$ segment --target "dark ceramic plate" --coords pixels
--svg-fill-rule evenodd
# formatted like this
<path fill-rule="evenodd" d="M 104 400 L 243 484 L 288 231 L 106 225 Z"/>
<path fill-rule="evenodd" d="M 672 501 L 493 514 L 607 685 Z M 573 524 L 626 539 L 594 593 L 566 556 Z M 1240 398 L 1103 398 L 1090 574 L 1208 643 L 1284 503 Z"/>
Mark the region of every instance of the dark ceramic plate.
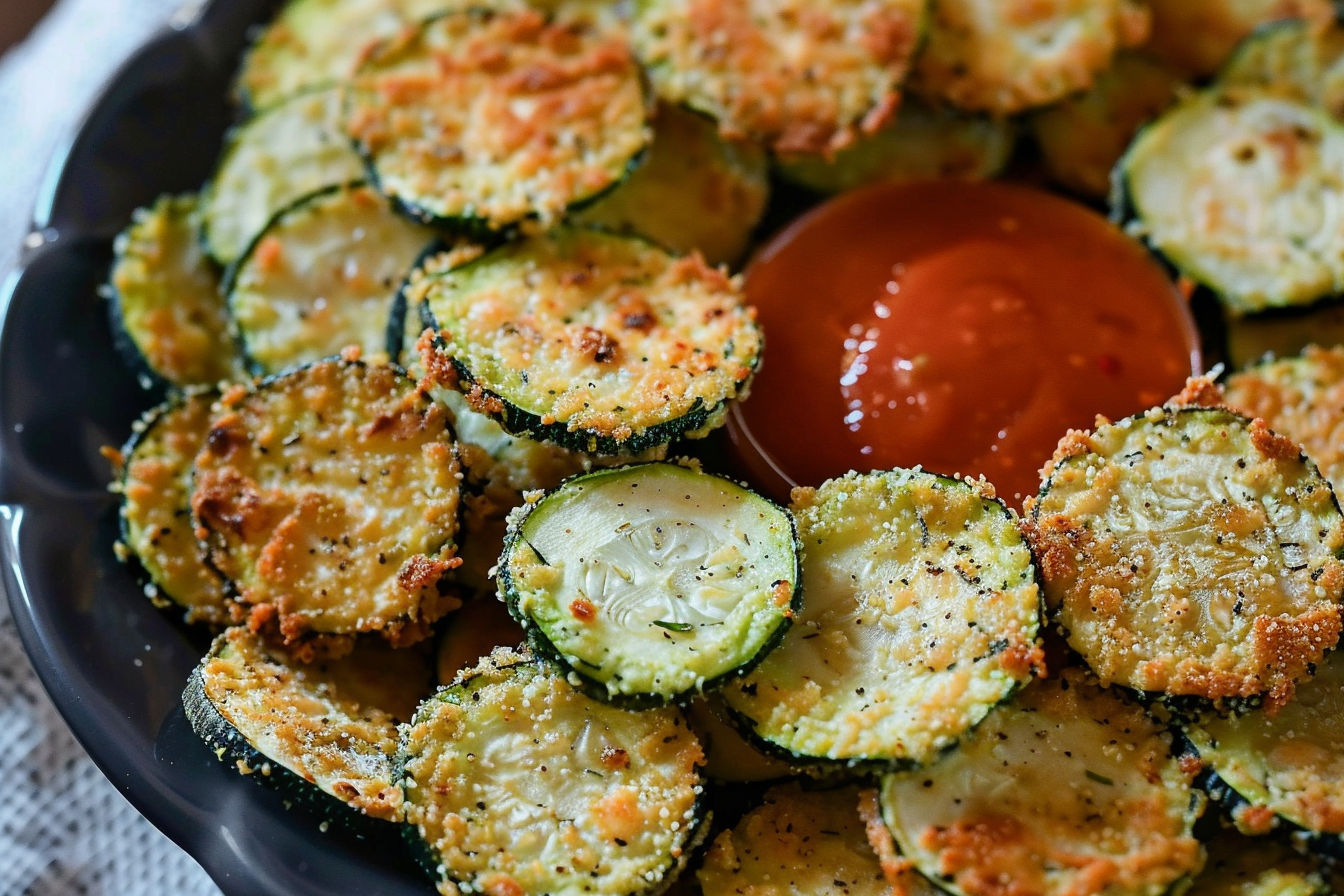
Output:
<path fill-rule="evenodd" d="M 192 734 L 179 707 L 181 689 L 208 642 L 153 608 L 112 553 L 117 507 L 106 489 L 110 471 L 98 448 L 124 442 L 134 418 L 158 398 L 141 390 L 114 350 L 98 286 L 107 273 L 111 240 L 133 211 L 162 192 L 194 190 L 209 176 L 229 114 L 225 93 L 249 26 L 273 13 L 274 0 L 215 0 L 190 25 L 163 33 L 122 66 L 51 173 L 34 221 L 38 233 L 0 297 L 0 574 L 27 651 L 47 691 L 94 761 L 140 812 L 195 857 L 229 896 L 298 896 L 335 893 L 424 894 L 432 891 L 392 836 L 388 842 L 359 841 L 319 831 L 314 821 L 288 813 L 279 798 L 220 763 Z"/>

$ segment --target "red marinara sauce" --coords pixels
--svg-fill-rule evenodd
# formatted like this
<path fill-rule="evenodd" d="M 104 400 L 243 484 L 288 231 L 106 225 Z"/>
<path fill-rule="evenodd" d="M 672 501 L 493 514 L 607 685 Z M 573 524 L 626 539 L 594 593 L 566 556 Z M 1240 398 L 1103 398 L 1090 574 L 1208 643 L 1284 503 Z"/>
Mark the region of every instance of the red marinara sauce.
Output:
<path fill-rule="evenodd" d="M 729 422 L 733 450 L 760 487 L 783 499 L 792 485 L 814 485 L 847 471 L 921 465 L 930 471 L 985 476 L 1011 505 L 1039 489 L 1039 470 L 1067 429 L 1092 426 L 1096 414 L 1119 418 L 1160 403 L 1180 390 L 1187 376 L 1200 370 L 1198 339 L 1187 305 L 1166 275 L 1143 248 L 1094 212 L 1063 198 L 1012 184 L 936 181 L 872 187 L 836 198 L 807 213 L 761 249 L 746 271 L 746 298 L 758 308 L 767 338 L 766 358 L 748 399 L 735 409 Z"/>

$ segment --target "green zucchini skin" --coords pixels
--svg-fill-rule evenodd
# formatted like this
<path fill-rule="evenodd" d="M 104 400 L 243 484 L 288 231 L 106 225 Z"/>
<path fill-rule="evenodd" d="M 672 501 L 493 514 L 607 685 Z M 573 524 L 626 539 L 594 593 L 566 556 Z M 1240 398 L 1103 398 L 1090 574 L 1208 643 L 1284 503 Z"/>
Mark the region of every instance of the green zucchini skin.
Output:
<path fill-rule="evenodd" d="M 799 535 L 791 513 L 726 478 L 670 463 L 656 462 L 607 468 L 575 476 L 511 514 L 498 570 L 499 591 L 514 618 L 525 628 L 532 651 L 562 669 L 569 682 L 593 698 L 627 708 L 657 707 L 716 689 L 750 671 L 780 642 L 803 604 Z M 703 624 L 641 620 L 633 608 L 630 621 L 619 621 L 621 598 L 647 590 L 697 587 L 692 583 L 639 582 L 634 555 L 621 556 L 620 546 L 641 536 L 650 551 L 666 550 L 665 558 L 652 564 L 659 569 L 695 560 L 707 580 L 727 561 L 717 557 L 741 534 L 749 553 L 737 553 L 738 578 L 757 578 L 729 612 L 751 600 L 752 614 L 746 621 L 731 615 Z M 711 555 L 677 554 L 674 540 L 658 542 L 664 532 L 677 532 L 684 521 L 633 508 L 636 501 L 657 502 L 665 494 L 685 492 L 685 501 L 737 501 L 743 514 L 758 517 L 767 531 L 685 530 L 707 534 Z M 612 530 L 610 542 L 566 545 L 564 560 L 552 564 L 532 543 L 528 525 L 533 515 L 553 515 L 566 532 L 581 525 L 596 537 Z M 569 590 L 568 579 L 550 588 L 533 584 L 550 570 L 562 569 L 571 561 L 582 563 L 587 552 L 594 575 L 615 571 L 629 586 L 602 587 L 602 593 Z M 649 636 L 677 645 L 664 658 L 670 668 L 640 669 L 640 663 L 658 654 L 627 650 L 626 641 Z M 619 508 L 613 518 L 590 525 L 571 514 L 604 499 L 604 505 Z M 731 623 L 746 643 L 723 643 L 715 626 Z M 724 606 L 709 596 L 704 611 L 688 600 L 685 605 L 709 618 Z M 551 605 L 547 593 L 568 606 L 576 624 Z M 605 636 L 584 631 L 597 624 L 608 627 Z M 698 632 L 707 636 L 699 641 L 678 639 Z M 671 602 L 666 615 L 676 615 L 681 602 Z M 581 615 L 570 597 L 587 602 Z M 615 544 L 615 555 L 595 556 Z M 768 550 L 788 556 L 752 556 Z M 631 568 L 622 574 L 618 560 Z M 701 660 L 710 664 L 708 669 L 698 668 Z"/>

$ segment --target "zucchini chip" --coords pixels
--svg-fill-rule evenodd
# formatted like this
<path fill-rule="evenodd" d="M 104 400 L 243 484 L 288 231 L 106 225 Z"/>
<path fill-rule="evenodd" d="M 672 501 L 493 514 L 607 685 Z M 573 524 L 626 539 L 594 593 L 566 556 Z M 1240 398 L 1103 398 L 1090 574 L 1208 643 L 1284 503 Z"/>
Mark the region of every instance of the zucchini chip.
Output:
<path fill-rule="evenodd" d="M 1262 26 L 1243 42 L 1218 74 L 1218 84 L 1225 86 L 1270 86 L 1277 92 L 1313 102 L 1324 107 L 1336 118 L 1344 117 L 1344 28 L 1337 24 L 1321 27 L 1300 19 L 1286 19 Z"/>
<path fill-rule="evenodd" d="M 412 301 L 422 301 L 426 324 L 438 331 L 438 341 L 422 351 L 422 361 L 433 382 L 462 390 L 473 408 L 496 419 L 510 433 L 553 442 L 575 450 L 606 454 L 635 454 L 681 437 L 701 437 L 724 421 L 729 401 L 744 392 L 760 359 L 763 339 L 753 311 L 743 304 L 739 281 L 706 264 L 697 254 L 679 258 L 636 238 L 578 229 L 564 229 L 504 245 L 474 261 L 437 276 L 425 277 L 411 292 Z"/>
<path fill-rule="evenodd" d="M 1297 441 L 1330 482 L 1337 496 L 1344 493 L 1344 438 L 1340 435 L 1344 424 L 1344 345 L 1325 348 L 1313 345 L 1306 348 L 1300 356 L 1266 362 L 1228 377 L 1224 388 L 1228 404 L 1251 416 L 1264 418 L 1275 430 Z"/>
<path fill-rule="evenodd" d="M 1173 698 L 1172 703 L 1237 705 L 1262 698 L 1281 704 L 1340 637 L 1340 600 L 1344 590 L 1344 519 L 1328 484 L 1290 439 L 1272 432 L 1262 419 L 1253 421 L 1220 407 L 1166 407 L 1068 436 L 1061 443 L 1048 478 L 1032 508 L 1029 533 L 1042 564 L 1047 602 L 1074 648 L 1103 681 Z"/>
<path fill-rule="evenodd" d="M 227 297 L 229 311 L 248 362 L 256 374 L 267 374 L 341 353 L 348 346 L 357 346 L 364 356 L 384 356 L 389 353 L 389 333 L 401 334 L 401 322 L 391 320 L 397 290 L 420 254 L 436 238 L 430 230 L 395 214 L 383 198 L 370 187 L 356 184 L 339 187 L 305 198 L 275 218 L 257 238 L 231 273 Z"/>
<path fill-rule="evenodd" d="M 797 546 L 792 517 L 782 508 L 729 480 L 671 463 L 652 463 L 602 470 L 573 478 L 512 515 L 498 572 L 500 594 L 526 629 L 533 648 L 569 671 L 570 680 L 600 699 L 630 705 L 656 705 L 709 689 L 753 667 L 781 638 L 801 603 Z"/>
<path fill-rule="evenodd" d="M 1042 662 L 1036 639 L 1041 611 L 1035 564 L 1014 517 L 1000 501 L 985 496 L 974 484 L 919 471 L 848 474 L 812 489 L 795 489 L 793 506 L 803 550 L 804 608 L 783 642 L 753 673 L 723 689 L 723 700 L 768 748 L 802 761 L 897 766 L 921 765 L 933 761 L 1029 679 Z"/>
<path fill-rule="evenodd" d="M 1228 88 L 1200 92 L 1170 109 L 1140 132 L 1119 163 L 1119 185 L 1123 191 L 1120 216 L 1128 218 L 1128 231 L 1142 238 L 1188 277 L 1211 288 L 1234 315 L 1258 312 L 1269 308 L 1306 305 L 1344 291 L 1344 230 L 1337 219 L 1344 204 L 1344 126 L 1319 107 L 1268 88 Z"/>
<path fill-rule="evenodd" d="M 148 375 L 148 382 L 160 381 L 176 387 L 214 383 L 240 375 L 228 330 L 217 270 L 203 252 L 198 238 L 199 198 L 193 194 L 177 196 L 160 196 L 152 206 L 135 210 L 130 225 L 116 237 L 108 291 L 110 313 L 119 348 L 135 370 Z"/>
<path fill-rule="evenodd" d="M 1335 650 L 1319 663 L 1314 678 L 1299 683 L 1294 700 L 1271 713 L 1261 709 L 1224 717 L 1209 717 L 1186 726 L 1186 734 L 1211 774 L 1209 790 L 1227 809 L 1239 829 L 1248 834 L 1262 835 L 1282 823 L 1293 829 L 1309 832 L 1311 848 L 1338 859 L 1344 859 L 1344 755 L 1339 750 L 1344 741 L 1344 653 Z"/>
<path fill-rule="evenodd" d="M 705 814 L 701 805 L 700 746 L 679 710 L 671 707 L 643 712 L 626 711 L 590 699 L 518 654 L 499 650 L 457 684 L 424 703 L 402 735 L 401 759 L 407 818 L 441 893 L 551 894 L 555 896 L 657 893 L 665 888 L 689 858 Z"/>
<path fill-rule="evenodd" d="M 1105 200 L 1111 187 L 1111 173 L 1139 128 L 1175 102 L 1183 83 L 1173 71 L 1158 61 L 1137 53 L 1123 52 L 1118 54 L 1112 67 L 1099 74 L 1093 86 L 1083 93 L 1068 97 L 1034 114 L 1030 120 L 1030 127 L 1049 178 L 1061 187 L 1088 199 Z"/>
<path fill-rule="evenodd" d="M 204 445 L 210 427 L 212 403 L 218 394 L 212 391 L 197 391 L 175 397 L 145 414 L 136 424 L 120 456 L 122 470 L 117 487 L 122 497 L 120 512 L 120 538 L 115 548 L 120 559 L 137 561 L 145 580 L 144 591 L 157 606 L 176 604 L 185 610 L 185 621 L 221 625 L 231 621 L 230 601 L 219 576 L 202 561 L 189 513 L 194 459 Z"/>
<path fill-rule="evenodd" d="M 713 840 L 697 873 L 703 896 L 794 896 L 890 896 L 893 892 L 876 853 L 868 843 L 865 827 L 859 813 L 859 788 L 852 786 L 820 791 L 803 791 L 796 782 L 775 786 L 765 793 L 760 804 L 748 812 L 732 829 L 723 831 Z"/>
<path fill-rule="evenodd" d="M 422 651 L 394 650 L 377 642 L 361 643 L 350 656 L 324 664 L 302 665 L 241 626 L 222 633 L 190 678 L 182 698 L 191 727 L 222 760 L 328 820 L 348 825 L 360 815 L 387 821 L 401 821 L 402 792 L 394 777 L 399 721 L 404 721 L 431 688 L 430 670 Z"/>
<path fill-rule="evenodd" d="M 741 260 L 769 199 L 768 169 L 764 152 L 754 144 L 728 140 L 720 136 L 712 120 L 684 108 L 663 103 L 656 110 L 653 142 L 641 165 L 614 190 L 574 216 L 578 222 L 639 234 L 679 254 L 699 250 L 710 264 L 728 264 Z"/>
<path fill-rule="evenodd" d="M 1325 26 L 1335 20 L 1331 0 L 1146 0 L 1152 14 L 1152 29 L 1146 47 L 1188 77 L 1201 78 L 1218 72 L 1232 54 L 1263 34 L 1265 26 L 1283 20 L 1297 19 L 1314 26 Z"/>
<path fill-rule="evenodd" d="M 637 0 L 631 24 L 632 41 L 660 97 L 669 103 L 686 105 L 716 119 L 721 132 L 728 138 L 756 140 L 776 152 L 829 154 L 849 144 L 861 133 L 872 133 L 890 117 L 900 100 L 900 89 L 922 34 L 927 0 L 842 0 L 822 5 L 791 0 Z"/>
<path fill-rule="evenodd" d="M 245 55 L 234 89 L 238 99 L 251 110 L 264 109 L 305 89 L 334 86 L 347 80 L 373 44 L 444 8 L 444 0 L 289 0 L 274 21 L 260 31 L 258 38 Z"/>
<path fill-rule="evenodd" d="M 1000 706 L 954 751 L 930 768 L 889 774 L 882 779 L 880 793 L 883 815 L 901 852 L 940 887 L 959 896 L 1001 896 L 1005 881 L 1012 881 L 1013 892 L 1049 896 L 1153 896 L 1180 891 L 1179 884 L 1201 868 L 1204 852 L 1191 832 L 1204 804 L 1192 786 L 1193 767 L 1172 756 L 1168 732 L 1139 709 L 1070 668 L 1060 677 L 1031 683 L 1013 703 Z"/>
<path fill-rule="evenodd" d="M 425 221 L 472 230 L 498 231 L 531 217 L 547 225 L 573 207 L 592 200 L 622 180 L 650 140 L 644 91 L 638 67 L 618 29 L 598 25 L 596 16 L 549 20 L 534 9 L 493 10 L 473 8 L 441 15 L 373 50 L 352 82 L 347 98 L 347 129 L 366 158 L 378 187 L 405 211 Z"/>
<path fill-rule="evenodd" d="M 459 562 L 453 557 L 459 498 L 459 463 L 446 411 L 417 390 L 411 381 L 392 367 L 328 360 L 264 381 L 250 392 L 240 388 L 225 396 L 197 464 L 192 509 L 211 564 L 225 576 L 238 600 L 250 606 L 253 627 L 275 623 L 288 645 L 299 647 L 322 635 L 333 649 L 348 645 L 357 632 L 378 632 L 398 647 L 427 637 L 434 622 L 460 603 L 440 581 Z"/>
<path fill-rule="evenodd" d="M 1146 8 L 1135 0 L 1058 0 L 1041 3 L 1005 3 L 1000 0 L 935 0 L 927 42 L 917 61 L 912 84 L 921 95 L 966 109 L 1004 116 L 1046 105 L 1092 85 L 1096 75 L 1109 67 L 1117 50 L 1137 45 L 1148 36 L 1149 20 Z"/>
<path fill-rule="evenodd" d="M 1223 829 L 1207 840 L 1208 856 L 1204 869 L 1197 875 L 1185 896 L 1333 896 L 1321 872 L 1308 860 L 1292 851 L 1279 838 L 1239 836 L 1234 832 Z"/>
<path fill-rule="evenodd" d="M 968 114 L 952 108 L 933 106 L 910 96 L 903 100 L 894 120 L 871 134 L 865 134 L 829 158 L 815 155 L 789 155 L 776 158 L 779 173 L 786 179 L 818 192 L 833 194 L 880 182 L 902 182 L 936 178 L 980 180 L 994 177 L 1002 171 L 1011 156 L 1017 134 L 1014 124 L 1006 119 Z"/>
<path fill-rule="evenodd" d="M 205 198 L 201 233 L 211 257 L 224 266 L 236 261 L 275 215 L 305 196 L 364 177 L 363 163 L 341 130 L 341 100 L 339 90 L 330 88 L 300 94 L 238 125 L 229 133 L 223 155 Z"/>

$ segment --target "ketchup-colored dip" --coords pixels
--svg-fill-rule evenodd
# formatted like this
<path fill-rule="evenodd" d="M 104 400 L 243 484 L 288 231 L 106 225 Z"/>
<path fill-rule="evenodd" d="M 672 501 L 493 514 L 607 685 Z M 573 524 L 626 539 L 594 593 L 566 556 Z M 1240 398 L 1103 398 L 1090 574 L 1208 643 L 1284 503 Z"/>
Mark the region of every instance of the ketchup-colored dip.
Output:
<path fill-rule="evenodd" d="M 1096 213 L 1065 199 L 1015 184 L 938 181 L 874 187 L 841 196 L 807 213 L 761 249 L 746 271 L 746 298 L 757 307 L 766 333 L 766 357 L 748 399 L 733 411 L 729 429 L 734 451 L 758 486 L 782 499 L 793 485 L 814 485 L 847 471 L 921 465 L 930 471 L 986 477 L 1011 505 L 1039 489 L 1039 470 L 1067 429 L 1091 427 L 1098 413 L 1113 419 L 1141 411 L 1174 395 L 1200 366 L 1197 335 L 1185 301 L 1145 250 Z"/>

